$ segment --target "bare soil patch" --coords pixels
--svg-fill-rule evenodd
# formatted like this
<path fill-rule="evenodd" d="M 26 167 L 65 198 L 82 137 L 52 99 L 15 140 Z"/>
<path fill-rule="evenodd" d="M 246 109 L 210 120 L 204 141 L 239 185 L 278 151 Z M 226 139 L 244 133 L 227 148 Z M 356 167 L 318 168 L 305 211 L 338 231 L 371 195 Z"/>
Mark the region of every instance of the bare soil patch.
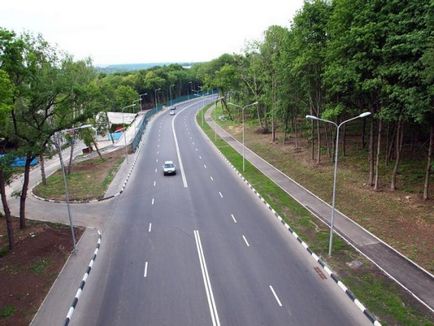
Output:
<path fill-rule="evenodd" d="M 4 217 L 0 217 L 0 278 L 1 282 L 0 301 L 0 325 L 28 325 L 45 297 L 72 250 L 72 241 L 69 227 L 62 225 L 28 220 L 26 229 L 20 231 L 18 219 L 14 219 L 13 223 L 15 234 L 15 249 L 8 252 L 7 247 L 7 237 Z M 83 232 L 83 228 L 76 228 L 75 232 L 78 240 Z"/>

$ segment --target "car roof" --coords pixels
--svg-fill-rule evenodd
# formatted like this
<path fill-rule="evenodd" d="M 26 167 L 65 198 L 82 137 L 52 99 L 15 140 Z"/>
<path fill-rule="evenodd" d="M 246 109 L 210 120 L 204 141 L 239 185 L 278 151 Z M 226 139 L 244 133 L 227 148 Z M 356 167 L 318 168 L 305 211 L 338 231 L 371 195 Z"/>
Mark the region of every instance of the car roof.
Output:
<path fill-rule="evenodd" d="M 173 164 L 173 161 L 165 161 L 164 164 Z"/>

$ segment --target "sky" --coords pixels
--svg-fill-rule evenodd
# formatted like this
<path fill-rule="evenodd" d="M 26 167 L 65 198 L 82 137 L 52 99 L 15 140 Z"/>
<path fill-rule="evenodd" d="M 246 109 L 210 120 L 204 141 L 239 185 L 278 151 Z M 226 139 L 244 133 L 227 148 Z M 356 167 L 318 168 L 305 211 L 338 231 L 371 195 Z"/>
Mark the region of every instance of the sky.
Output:
<path fill-rule="evenodd" d="M 128 63 L 195 62 L 209 61 L 225 53 L 240 53 L 249 41 L 262 39 L 264 31 L 271 25 L 289 26 L 294 14 L 303 6 L 303 0 L 219 0 L 215 1 L 203 0 L 144 0 L 140 1 L 134 0 L 76 0 L 72 1 L 56 0 L 2 0 L 0 14 L 0 27 L 15 31 L 19 34 L 25 31 L 41 35 L 51 44 L 79 59 L 91 57 L 95 65 L 122 64 Z"/>

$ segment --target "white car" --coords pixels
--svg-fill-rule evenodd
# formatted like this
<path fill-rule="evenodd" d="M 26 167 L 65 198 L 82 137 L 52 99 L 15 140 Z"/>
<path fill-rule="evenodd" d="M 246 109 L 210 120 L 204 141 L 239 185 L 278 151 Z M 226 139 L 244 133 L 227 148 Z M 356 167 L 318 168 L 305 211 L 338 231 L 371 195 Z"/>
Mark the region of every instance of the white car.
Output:
<path fill-rule="evenodd" d="M 171 115 L 175 115 L 175 110 L 173 109 L 171 109 L 169 114 Z"/>
<path fill-rule="evenodd" d="M 176 167 L 173 161 L 165 161 L 163 167 L 163 174 L 166 175 L 176 174 Z"/>

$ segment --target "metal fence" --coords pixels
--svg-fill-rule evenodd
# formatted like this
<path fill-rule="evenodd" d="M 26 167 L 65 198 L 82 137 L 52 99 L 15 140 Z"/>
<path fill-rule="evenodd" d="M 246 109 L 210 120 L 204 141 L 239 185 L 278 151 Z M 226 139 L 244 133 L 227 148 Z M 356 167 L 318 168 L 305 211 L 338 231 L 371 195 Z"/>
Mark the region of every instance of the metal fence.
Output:
<path fill-rule="evenodd" d="M 152 116 L 162 110 L 165 105 L 174 105 L 186 101 L 195 99 L 199 96 L 206 95 L 210 95 L 218 93 L 218 90 L 214 90 L 210 92 L 199 93 L 195 93 L 198 95 L 187 95 L 178 97 L 169 102 L 159 104 L 152 109 L 146 112 L 139 127 L 132 143 L 132 149 L 135 153 L 139 145 L 149 120 Z"/>

